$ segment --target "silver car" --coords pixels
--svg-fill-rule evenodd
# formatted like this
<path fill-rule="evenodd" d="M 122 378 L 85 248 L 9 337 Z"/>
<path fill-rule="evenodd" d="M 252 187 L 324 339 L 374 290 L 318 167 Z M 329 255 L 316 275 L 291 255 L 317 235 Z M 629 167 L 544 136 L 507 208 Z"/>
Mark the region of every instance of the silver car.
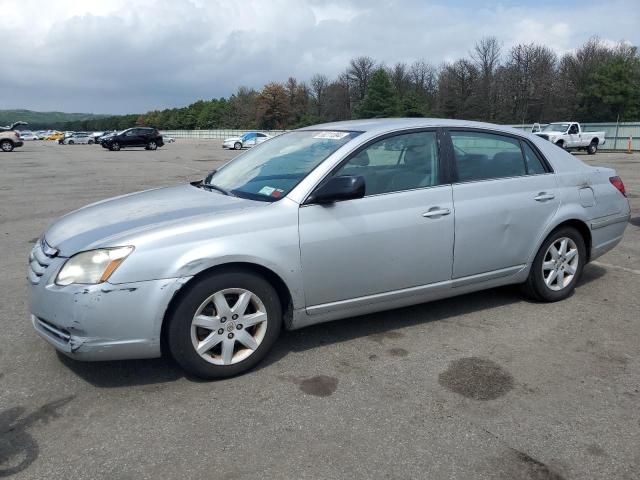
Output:
<path fill-rule="evenodd" d="M 542 301 L 559 301 L 571 294 L 586 264 L 619 244 L 631 213 L 622 182 L 613 169 L 591 167 L 549 142 L 527 133 L 491 124 L 435 119 L 389 119 L 340 122 L 305 128 L 278 136 L 252 149 L 197 182 L 131 194 L 99 202 L 66 215 L 53 224 L 31 251 L 29 272 L 31 320 L 37 332 L 60 351 L 80 360 L 151 358 L 167 351 L 190 373 L 206 378 L 224 377 L 246 371 L 266 355 L 283 328 L 291 329 L 509 284 L 522 284 L 528 294 Z"/>

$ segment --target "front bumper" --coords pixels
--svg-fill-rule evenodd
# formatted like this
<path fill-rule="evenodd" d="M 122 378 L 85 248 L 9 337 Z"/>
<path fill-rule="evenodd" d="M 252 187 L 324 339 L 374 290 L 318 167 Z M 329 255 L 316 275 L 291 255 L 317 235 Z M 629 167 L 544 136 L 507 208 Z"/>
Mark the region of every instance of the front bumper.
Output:
<path fill-rule="evenodd" d="M 80 360 L 117 360 L 158 357 L 161 353 L 160 334 L 165 311 L 174 295 L 190 278 L 155 280 L 125 284 L 72 285 L 64 286 L 55 285 L 54 280 L 65 259 L 55 258 L 35 285 L 30 279 L 29 289 L 31 320 L 36 332 L 62 353 Z"/>
<path fill-rule="evenodd" d="M 14 142 L 14 147 L 22 147 L 24 144 L 25 143 L 21 140 L 19 140 Z"/>

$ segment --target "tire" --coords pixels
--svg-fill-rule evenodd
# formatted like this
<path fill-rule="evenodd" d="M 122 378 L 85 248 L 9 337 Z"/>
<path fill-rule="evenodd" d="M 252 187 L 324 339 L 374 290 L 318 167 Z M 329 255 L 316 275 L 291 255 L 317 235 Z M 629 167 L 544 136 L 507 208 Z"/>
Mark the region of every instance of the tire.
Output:
<path fill-rule="evenodd" d="M 282 324 L 282 310 L 277 292 L 264 278 L 243 269 L 227 269 L 204 277 L 190 285 L 168 317 L 167 338 L 170 353 L 181 367 L 191 374 L 204 379 L 224 378 L 240 374 L 251 368 L 264 358 L 279 336 Z M 251 326 L 240 323 L 244 317 L 245 322 L 254 321 L 257 315 L 265 320 Z M 241 298 L 250 298 L 248 306 L 244 309 L 237 304 Z M 205 326 L 194 326 L 197 316 Z M 234 318 L 233 308 L 238 308 L 239 317 Z M 195 349 L 198 344 L 202 349 L 201 354 Z M 242 341 L 250 343 L 251 348 Z"/>
<path fill-rule="evenodd" d="M 234 145 L 234 149 L 236 150 L 240 150 L 242 148 L 242 144 L 240 142 L 236 142 Z"/>
<path fill-rule="evenodd" d="M 586 260 L 586 249 L 585 242 L 582 236 L 574 227 L 562 227 L 553 231 L 542 244 L 532 264 L 528 279 L 523 286 L 526 294 L 537 301 L 552 302 L 563 300 L 572 294 L 581 276 Z M 563 285 L 559 284 L 559 278 L 564 278 Z M 555 247 L 556 255 L 551 250 L 551 246 Z M 572 251 L 578 252 L 569 257 Z M 563 245 L 567 245 L 563 251 Z"/>
<path fill-rule="evenodd" d="M 157 148 L 157 143 L 154 141 L 152 140 L 147 143 L 146 148 L 148 150 L 156 150 Z"/>
<path fill-rule="evenodd" d="M 117 142 L 113 142 L 109 147 L 110 150 L 113 151 L 119 151 L 121 148 L 119 143 Z"/>
<path fill-rule="evenodd" d="M 13 142 L 9 140 L 4 140 L 0 141 L 0 149 L 4 152 L 11 152 L 14 148 Z"/>
<path fill-rule="evenodd" d="M 69 145 L 73 145 L 75 142 L 73 140 L 69 140 L 68 143 Z"/>
<path fill-rule="evenodd" d="M 590 155 L 594 155 L 597 151 L 598 146 L 598 142 L 594 141 L 592 141 L 587 148 L 587 153 Z"/>
<path fill-rule="evenodd" d="M 564 142 L 565 141 L 561 140 L 557 142 L 556 141 L 556 145 L 566 151 L 567 151 L 567 148 L 566 150 Z"/>
<path fill-rule="evenodd" d="M 94 144 L 94 141 L 93 140 L 89 140 L 88 143 L 90 145 Z"/>

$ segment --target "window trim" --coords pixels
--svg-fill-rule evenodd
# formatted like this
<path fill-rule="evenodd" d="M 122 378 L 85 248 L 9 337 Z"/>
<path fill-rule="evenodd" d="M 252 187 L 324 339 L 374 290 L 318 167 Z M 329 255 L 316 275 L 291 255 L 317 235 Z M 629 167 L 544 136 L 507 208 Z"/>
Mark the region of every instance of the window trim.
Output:
<path fill-rule="evenodd" d="M 384 195 L 395 194 L 413 191 L 440 187 L 451 184 L 450 179 L 449 162 L 445 155 L 445 151 L 444 147 L 445 143 L 444 130 L 440 127 L 416 127 L 384 133 L 369 140 L 364 143 L 351 152 L 346 156 L 326 174 L 306 196 L 300 206 L 315 205 L 314 203 L 308 203 L 309 199 L 316 190 L 320 188 L 334 176 L 337 171 L 338 171 L 355 156 L 372 145 L 388 138 L 409 134 L 418 133 L 435 133 L 436 137 L 438 160 L 438 183 L 434 185 L 403 190 L 366 195 L 362 199 Z"/>
<path fill-rule="evenodd" d="M 545 157 L 533 142 L 526 138 L 509 132 L 504 132 L 499 130 L 470 127 L 446 127 L 443 132 L 447 149 L 450 179 L 452 184 L 461 184 L 499 180 L 553 174 L 553 169 Z M 526 174 L 506 177 L 498 177 L 470 180 L 462 181 L 459 179 L 453 143 L 451 136 L 452 132 L 486 133 L 492 135 L 503 136 L 518 141 L 523 159 Z M 545 171 L 544 173 L 528 173 L 528 167 L 524 153 L 523 142 L 527 144 L 541 163 Z"/>

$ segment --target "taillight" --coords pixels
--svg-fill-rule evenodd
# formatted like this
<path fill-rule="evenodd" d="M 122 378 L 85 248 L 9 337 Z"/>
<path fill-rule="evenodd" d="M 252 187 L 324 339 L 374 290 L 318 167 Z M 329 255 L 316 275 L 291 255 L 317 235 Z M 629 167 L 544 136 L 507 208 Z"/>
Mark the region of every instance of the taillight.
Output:
<path fill-rule="evenodd" d="M 609 178 L 610 183 L 624 196 L 626 197 L 626 192 L 625 187 L 623 182 L 619 176 L 615 176 Z"/>

